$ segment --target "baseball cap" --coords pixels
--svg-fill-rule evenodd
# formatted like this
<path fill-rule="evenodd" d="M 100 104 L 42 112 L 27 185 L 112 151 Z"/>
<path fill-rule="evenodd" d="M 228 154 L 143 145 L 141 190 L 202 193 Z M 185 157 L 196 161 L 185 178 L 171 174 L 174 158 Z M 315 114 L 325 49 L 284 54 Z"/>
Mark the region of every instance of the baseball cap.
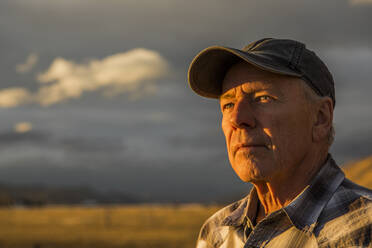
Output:
<path fill-rule="evenodd" d="M 333 101 L 333 106 L 335 106 L 335 91 L 333 78 L 327 67 L 317 55 L 312 51 L 306 48 L 304 44 L 295 40 L 285 39 L 266 38 L 251 43 L 240 50 L 238 49 L 221 46 L 211 46 L 201 51 L 191 62 L 188 72 L 188 79 L 190 87 L 199 95 L 210 98 L 219 98 L 222 91 L 222 82 L 227 71 L 231 66 L 240 61 L 245 61 L 263 70 L 279 74 L 302 78 L 319 96 L 329 96 Z"/>

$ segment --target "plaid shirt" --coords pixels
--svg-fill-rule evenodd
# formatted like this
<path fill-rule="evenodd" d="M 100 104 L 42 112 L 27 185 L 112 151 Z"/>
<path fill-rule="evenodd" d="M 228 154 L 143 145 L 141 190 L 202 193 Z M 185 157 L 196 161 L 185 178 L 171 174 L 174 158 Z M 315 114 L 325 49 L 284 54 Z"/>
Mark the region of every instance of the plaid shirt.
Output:
<path fill-rule="evenodd" d="M 372 247 L 372 191 L 357 185 L 345 178 L 344 174 L 330 156 L 326 163 L 308 186 L 287 206 L 268 215 L 254 227 L 252 223 L 256 215 L 258 197 L 254 186 L 248 196 L 220 210 L 207 220 L 202 227 L 197 243 L 197 248 L 214 248 L 287 247 L 349 247 Z"/>

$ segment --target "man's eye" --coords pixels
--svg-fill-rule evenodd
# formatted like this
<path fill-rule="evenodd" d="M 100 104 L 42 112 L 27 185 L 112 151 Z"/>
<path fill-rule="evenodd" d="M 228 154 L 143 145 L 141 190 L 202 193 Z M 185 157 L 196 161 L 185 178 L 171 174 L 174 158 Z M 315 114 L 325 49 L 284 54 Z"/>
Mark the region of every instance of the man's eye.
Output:
<path fill-rule="evenodd" d="M 226 103 L 228 104 L 224 104 L 222 109 L 224 110 L 229 109 L 234 107 L 234 104 L 232 103 Z"/>
<path fill-rule="evenodd" d="M 264 103 L 269 102 L 273 100 L 273 98 L 267 95 L 261 95 L 263 96 L 259 96 L 255 98 L 255 101 L 258 102 L 262 102 Z"/>

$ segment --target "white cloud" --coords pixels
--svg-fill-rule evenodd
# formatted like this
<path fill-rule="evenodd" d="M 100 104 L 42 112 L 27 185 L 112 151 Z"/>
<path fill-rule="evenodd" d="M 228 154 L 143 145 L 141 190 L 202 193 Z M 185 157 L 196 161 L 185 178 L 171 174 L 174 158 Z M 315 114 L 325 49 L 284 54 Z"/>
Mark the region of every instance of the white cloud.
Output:
<path fill-rule="evenodd" d="M 32 70 L 33 67 L 37 64 L 38 60 L 38 55 L 34 53 L 33 53 L 29 55 L 24 63 L 16 65 L 16 71 L 19 73 L 26 73 Z"/>
<path fill-rule="evenodd" d="M 45 106 L 61 102 L 68 99 L 79 98 L 84 92 L 101 91 L 104 96 L 112 97 L 122 93 L 130 93 L 130 98 L 137 98 L 145 94 L 153 93 L 157 87 L 148 83 L 152 81 L 168 75 L 168 64 L 164 58 L 157 52 L 140 48 L 123 53 L 115 54 L 99 60 L 95 59 L 84 63 L 79 63 L 61 58 L 56 58 L 45 72 L 38 74 L 37 79 L 41 84 L 39 89 L 35 93 L 31 93 L 22 88 L 9 88 L 0 91 L 0 107 L 12 107 L 31 102 L 35 102 Z"/>
<path fill-rule="evenodd" d="M 14 131 L 18 133 L 24 133 L 28 132 L 32 130 L 32 124 L 29 122 L 20 122 L 14 125 Z"/>
<path fill-rule="evenodd" d="M 363 5 L 372 4 L 372 0 L 349 0 L 349 3 L 352 5 Z"/>
<path fill-rule="evenodd" d="M 32 95 L 26 89 L 22 88 L 9 88 L 1 90 L 0 91 L 0 107 L 5 108 L 13 107 L 31 102 L 32 102 Z"/>

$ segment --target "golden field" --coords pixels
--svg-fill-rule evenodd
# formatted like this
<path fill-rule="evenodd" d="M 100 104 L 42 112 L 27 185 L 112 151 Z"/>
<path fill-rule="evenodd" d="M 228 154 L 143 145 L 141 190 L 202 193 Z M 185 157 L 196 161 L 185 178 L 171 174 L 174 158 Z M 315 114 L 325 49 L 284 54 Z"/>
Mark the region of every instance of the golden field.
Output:
<path fill-rule="evenodd" d="M 0 248 L 8 247 L 21 248 L 92 248 L 101 247 L 109 248 L 113 247 L 132 248 L 144 247 L 165 248 L 169 247 L 188 248 L 194 247 L 197 236 L 202 223 L 220 207 L 216 206 L 190 205 L 131 205 L 127 206 L 91 207 L 69 207 L 53 206 L 38 208 L 0 208 Z"/>
<path fill-rule="evenodd" d="M 370 156 L 363 159 L 361 159 L 357 161 L 351 162 L 347 164 L 343 167 L 346 177 L 359 184 L 365 187 L 372 189 L 372 156 Z"/>

